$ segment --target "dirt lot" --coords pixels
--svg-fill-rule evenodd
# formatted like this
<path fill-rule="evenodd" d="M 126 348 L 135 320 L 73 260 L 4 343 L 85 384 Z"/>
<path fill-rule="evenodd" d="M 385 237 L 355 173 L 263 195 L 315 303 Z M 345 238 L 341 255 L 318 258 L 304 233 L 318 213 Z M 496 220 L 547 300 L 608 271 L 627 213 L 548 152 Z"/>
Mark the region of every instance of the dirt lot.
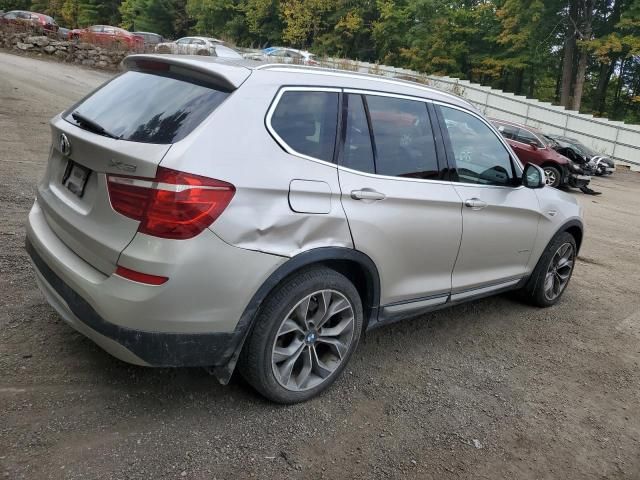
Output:
<path fill-rule="evenodd" d="M 0 53 L 0 378 L 0 474 L 12 479 L 55 478 L 425 478 L 429 479 L 496 478 L 640 478 L 640 174 L 620 170 L 613 178 L 595 180 L 600 198 L 575 194 L 586 210 L 588 232 L 572 283 L 560 304 L 545 311 L 525 306 L 506 296 L 487 299 L 369 333 L 343 378 L 324 396 L 301 406 L 277 407 L 262 400 L 237 376 L 224 388 L 201 369 L 147 369 L 130 366 L 113 359 L 60 320 L 38 292 L 24 249 L 24 222 L 45 165 L 49 144 L 48 119 L 109 77 L 105 73 Z"/>

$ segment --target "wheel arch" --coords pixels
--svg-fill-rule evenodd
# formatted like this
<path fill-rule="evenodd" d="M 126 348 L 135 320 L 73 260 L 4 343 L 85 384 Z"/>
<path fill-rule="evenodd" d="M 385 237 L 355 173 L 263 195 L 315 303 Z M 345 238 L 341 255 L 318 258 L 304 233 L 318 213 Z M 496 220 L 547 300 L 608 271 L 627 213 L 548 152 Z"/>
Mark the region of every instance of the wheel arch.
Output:
<path fill-rule="evenodd" d="M 228 362 L 223 365 L 212 367 L 212 372 L 222 384 L 227 384 L 234 370 L 241 351 L 248 336 L 251 332 L 263 301 L 284 281 L 300 271 L 317 266 L 323 266 L 334 270 L 346 276 L 354 285 L 361 296 L 364 314 L 363 330 L 370 324 L 376 321 L 380 302 L 380 281 L 379 274 L 374 262 L 366 254 L 353 249 L 341 247 L 320 247 L 299 254 L 291 258 L 277 268 L 260 286 L 247 305 L 233 333 L 227 354 Z"/>
<path fill-rule="evenodd" d="M 576 243 L 577 254 L 579 251 L 582 243 L 584 231 L 582 222 L 578 220 L 571 220 L 563 225 L 559 231 L 560 232 L 566 232 L 572 235 Z"/>

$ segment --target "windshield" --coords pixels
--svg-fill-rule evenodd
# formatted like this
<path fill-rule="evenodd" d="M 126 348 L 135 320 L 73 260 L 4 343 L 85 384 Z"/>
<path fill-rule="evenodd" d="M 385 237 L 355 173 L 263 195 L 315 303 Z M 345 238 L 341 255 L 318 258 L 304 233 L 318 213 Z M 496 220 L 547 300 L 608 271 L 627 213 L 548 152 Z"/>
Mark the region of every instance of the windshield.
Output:
<path fill-rule="evenodd" d="M 229 93 L 196 83 L 183 78 L 165 75 L 128 71 L 108 83 L 65 114 L 65 120 L 82 128 L 123 140 L 145 143 L 167 144 L 176 142 L 182 139 L 192 131 L 228 97 Z"/>
<path fill-rule="evenodd" d="M 598 152 L 588 147 L 582 143 L 574 139 L 568 139 L 570 143 L 584 154 L 588 155 L 589 156 L 594 156 L 598 155 Z"/>

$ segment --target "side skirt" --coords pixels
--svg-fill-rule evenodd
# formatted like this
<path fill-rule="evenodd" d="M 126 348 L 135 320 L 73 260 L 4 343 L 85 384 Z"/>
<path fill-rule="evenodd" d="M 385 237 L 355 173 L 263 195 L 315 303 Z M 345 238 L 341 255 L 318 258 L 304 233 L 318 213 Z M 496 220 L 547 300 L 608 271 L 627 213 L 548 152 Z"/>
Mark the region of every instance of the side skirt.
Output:
<path fill-rule="evenodd" d="M 368 331 L 403 320 L 471 301 L 522 288 L 527 283 L 528 277 L 523 278 L 517 278 L 502 282 L 448 294 L 426 297 L 385 305 L 380 307 L 378 318 L 376 322 L 369 324 Z"/>

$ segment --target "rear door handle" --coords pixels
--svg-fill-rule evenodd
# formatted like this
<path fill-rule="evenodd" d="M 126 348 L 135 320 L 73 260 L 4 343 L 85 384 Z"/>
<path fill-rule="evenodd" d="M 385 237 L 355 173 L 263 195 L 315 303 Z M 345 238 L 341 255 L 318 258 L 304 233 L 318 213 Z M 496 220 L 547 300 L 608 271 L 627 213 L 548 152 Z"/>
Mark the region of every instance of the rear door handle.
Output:
<path fill-rule="evenodd" d="M 487 203 L 477 198 L 473 198 L 465 200 L 464 205 L 474 210 L 480 210 L 486 207 Z"/>
<path fill-rule="evenodd" d="M 380 192 L 374 190 L 364 189 L 362 190 L 355 190 L 351 191 L 351 198 L 357 200 L 364 200 L 377 201 L 385 199 L 386 195 Z"/>

